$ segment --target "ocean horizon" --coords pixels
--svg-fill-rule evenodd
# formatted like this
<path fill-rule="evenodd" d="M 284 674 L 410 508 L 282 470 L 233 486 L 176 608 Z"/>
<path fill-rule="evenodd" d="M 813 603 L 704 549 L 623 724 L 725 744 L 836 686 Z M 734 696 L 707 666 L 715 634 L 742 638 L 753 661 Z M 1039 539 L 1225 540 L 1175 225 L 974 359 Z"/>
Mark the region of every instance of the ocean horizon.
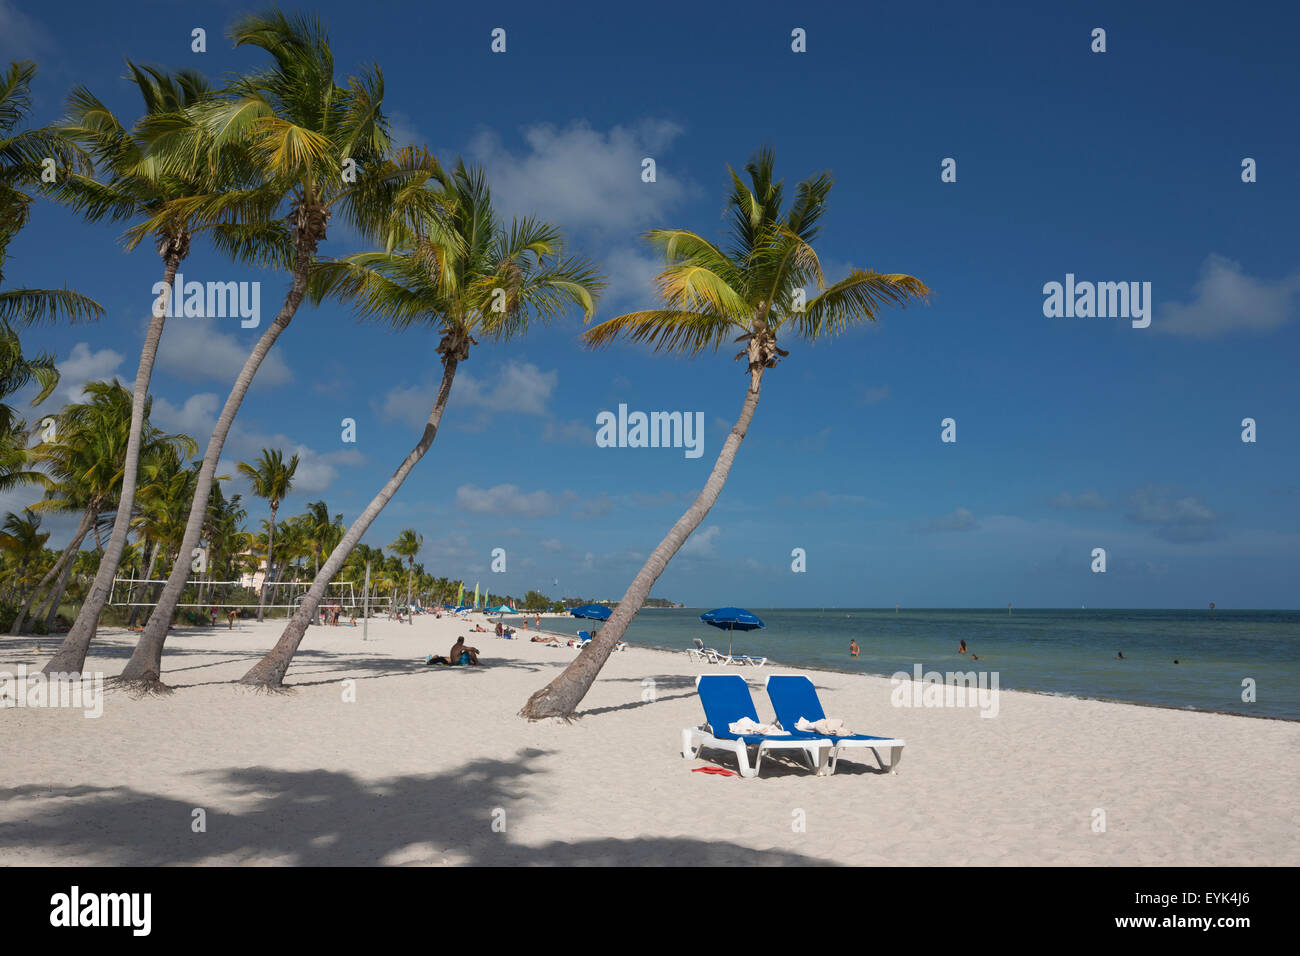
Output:
<path fill-rule="evenodd" d="M 735 653 L 767 657 L 771 663 L 888 677 L 898 672 L 970 670 L 996 672 L 1001 689 L 1297 721 L 1300 715 L 1300 610 L 1215 610 L 1213 619 L 1208 609 L 1044 608 L 924 608 L 748 608 L 766 622 L 763 630 L 734 633 Z M 700 622 L 701 608 L 643 608 L 624 637 L 636 645 L 684 652 L 698 636 L 709 646 L 726 652 L 731 634 Z M 593 628 L 591 620 L 547 619 L 543 628 L 572 634 Z M 962 639 L 978 660 L 957 653 Z M 861 650 L 856 658 L 849 655 L 849 643 L 855 639 Z M 1255 700 L 1246 700 L 1249 680 Z"/>

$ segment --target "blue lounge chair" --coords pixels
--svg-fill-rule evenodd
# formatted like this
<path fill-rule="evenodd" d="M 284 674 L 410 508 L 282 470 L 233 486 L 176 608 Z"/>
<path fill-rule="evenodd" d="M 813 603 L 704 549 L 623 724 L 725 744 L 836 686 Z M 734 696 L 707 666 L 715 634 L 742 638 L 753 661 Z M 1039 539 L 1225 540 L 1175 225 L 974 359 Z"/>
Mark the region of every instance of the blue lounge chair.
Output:
<path fill-rule="evenodd" d="M 748 686 L 743 678 L 737 674 L 700 675 L 696 679 L 697 692 L 705 713 L 706 722 L 699 727 L 683 729 L 681 736 L 681 750 L 683 758 L 694 757 L 705 747 L 726 750 L 736 755 L 742 777 L 757 777 L 764 753 L 774 751 L 796 751 L 806 759 L 812 769 L 819 770 L 824 764 L 830 742 L 825 738 L 793 731 L 784 736 L 738 735 L 729 730 L 730 724 L 746 717 L 757 722 L 758 718 Z M 750 767 L 749 752 L 750 747 L 757 748 L 755 763 Z"/>
<path fill-rule="evenodd" d="M 825 719 L 826 715 L 812 682 L 805 675 L 768 675 L 765 686 L 779 724 L 784 729 L 793 730 L 800 719 L 816 722 Z M 905 742 L 901 739 L 879 737 L 862 734 L 855 734 L 850 736 L 824 738 L 831 742 L 829 773 L 834 773 L 840 750 L 844 748 L 866 748 L 872 751 L 881 767 L 896 774 Z M 892 752 L 887 769 L 880 755 L 880 748 L 889 747 Z"/>

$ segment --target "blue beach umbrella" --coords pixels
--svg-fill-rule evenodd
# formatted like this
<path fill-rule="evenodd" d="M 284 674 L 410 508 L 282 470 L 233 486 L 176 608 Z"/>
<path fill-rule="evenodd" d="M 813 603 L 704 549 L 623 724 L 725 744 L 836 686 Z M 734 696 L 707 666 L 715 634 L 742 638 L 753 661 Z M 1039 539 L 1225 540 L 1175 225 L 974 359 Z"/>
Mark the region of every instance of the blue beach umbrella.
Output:
<path fill-rule="evenodd" d="M 742 608 L 732 607 L 725 607 L 711 610 L 700 615 L 700 620 L 705 623 L 730 632 L 728 656 L 731 656 L 731 646 L 734 639 L 734 631 L 748 631 L 766 627 L 764 622 L 751 612 Z"/>
<path fill-rule="evenodd" d="M 570 614 L 576 618 L 589 619 L 602 622 L 608 619 L 612 613 L 611 609 L 603 605 L 593 604 L 588 604 L 571 609 Z"/>

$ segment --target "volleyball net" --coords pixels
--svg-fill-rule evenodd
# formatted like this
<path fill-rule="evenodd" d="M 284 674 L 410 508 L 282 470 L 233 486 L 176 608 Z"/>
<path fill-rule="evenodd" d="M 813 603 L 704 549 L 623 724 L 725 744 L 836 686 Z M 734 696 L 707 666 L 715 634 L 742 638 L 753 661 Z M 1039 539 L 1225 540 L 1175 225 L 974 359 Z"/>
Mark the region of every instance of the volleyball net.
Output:
<path fill-rule="evenodd" d="M 267 592 L 265 604 L 260 602 L 258 589 L 237 581 L 203 581 L 190 581 L 186 588 L 194 600 L 177 602 L 177 608 L 220 608 L 243 609 L 274 608 L 297 609 L 311 588 L 313 582 L 266 582 L 262 586 Z M 117 577 L 113 582 L 109 605 L 135 607 L 152 607 L 156 605 L 166 579 L 141 579 Z M 364 605 L 363 597 L 357 597 L 352 582 L 330 582 L 320 604 L 337 606 L 350 610 L 361 610 Z M 372 595 L 369 603 L 372 611 L 381 610 L 391 604 L 391 597 L 384 595 Z"/>

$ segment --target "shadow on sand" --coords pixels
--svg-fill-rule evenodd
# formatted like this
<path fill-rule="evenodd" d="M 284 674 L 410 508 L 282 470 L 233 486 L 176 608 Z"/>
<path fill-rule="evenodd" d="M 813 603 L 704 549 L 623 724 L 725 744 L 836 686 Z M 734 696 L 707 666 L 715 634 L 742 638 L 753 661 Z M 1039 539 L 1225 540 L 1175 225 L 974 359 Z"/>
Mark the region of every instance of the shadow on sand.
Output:
<path fill-rule="evenodd" d="M 359 780 L 348 773 L 322 770 L 286 771 L 261 767 L 224 769 L 201 774 L 204 784 L 218 790 L 224 803 L 234 795 L 244 809 L 230 813 L 207 807 L 206 832 L 191 832 L 195 803 L 129 788 L 34 786 L 0 791 L 3 802 L 32 801 L 29 816 L 0 825 L 0 858 L 11 848 L 50 848 L 83 862 L 113 865 L 194 865 L 218 858 L 225 863 L 274 861 L 304 866 L 369 866 L 383 863 L 497 865 L 661 865 L 686 866 L 829 865 L 831 861 L 778 850 L 763 850 L 684 837 L 540 841 L 522 804 L 535 763 L 546 751 L 523 750 L 513 759 L 479 759 L 443 774 L 401 776 L 373 782 Z M 492 823 L 504 817 L 507 832 L 496 832 Z M 520 833 L 527 842 L 515 842 L 514 833 Z"/>

